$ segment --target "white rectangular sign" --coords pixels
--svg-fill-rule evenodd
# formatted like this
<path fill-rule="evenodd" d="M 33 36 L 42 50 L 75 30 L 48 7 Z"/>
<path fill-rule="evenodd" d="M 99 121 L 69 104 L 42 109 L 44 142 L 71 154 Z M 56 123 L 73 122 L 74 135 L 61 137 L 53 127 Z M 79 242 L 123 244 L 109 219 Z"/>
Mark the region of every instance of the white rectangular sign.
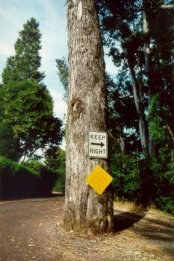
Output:
<path fill-rule="evenodd" d="M 89 132 L 89 156 L 92 158 L 102 158 L 107 159 L 108 157 L 108 136 L 106 132 Z"/>

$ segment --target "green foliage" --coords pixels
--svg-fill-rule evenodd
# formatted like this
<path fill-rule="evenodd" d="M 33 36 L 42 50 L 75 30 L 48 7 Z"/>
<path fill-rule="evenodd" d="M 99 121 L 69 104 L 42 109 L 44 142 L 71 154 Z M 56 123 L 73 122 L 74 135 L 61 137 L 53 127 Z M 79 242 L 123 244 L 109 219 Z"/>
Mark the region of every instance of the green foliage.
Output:
<path fill-rule="evenodd" d="M 169 163 L 168 162 L 167 169 L 164 175 L 165 177 L 169 182 L 169 184 L 173 184 L 174 186 L 174 158 L 172 155 L 172 158 L 170 162 Z"/>
<path fill-rule="evenodd" d="M 13 131 L 13 137 L 14 141 L 18 146 L 17 151 L 20 159 L 23 156 L 31 157 L 37 149 L 42 148 L 43 150 L 45 146 L 49 146 L 51 144 L 59 144 L 61 140 L 62 136 L 61 131 L 61 121 L 57 118 L 53 117 L 53 104 L 52 99 L 47 89 L 41 84 L 40 85 L 37 81 L 29 80 L 19 82 L 9 83 L 3 86 L 3 100 L 2 107 L 3 111 L 1 120 L 7 123 Z"/>
<path fill-rule="evenodd" d="M 148 116 L 147 118 L 149 122 L 149 129 L 151 136 L 156 143 L 159 144 L 165 141 L 166 140 L 167 130 L 166 125 L 164 121 L 165 108 L 164 105 L 161 104 L 160 100 L 160 96 L 159 94 L 155 94 L 151 99 L 148 112 Z"/>
<path fill-rule="evenodd" d="M 0 156 L 3 156 L 11 159 L 16 160 L 20 157 L 19 156 L 17 152 L 17 145 L 14 139 L 14 135 L 13 130 L 11 126 L 11 125 L 6 122 L 0 122 Z"/>
<path fill-rule="evenodd" d="M 169 147 L 164 148 L 160 149 L 158 157 L 151 160 L 151 168 L 154 178 L 155 181 L 153 185 L 155 186 L 156 192 L 154 200 L 154 203 L 163 210 L 173 214 L 174 206 L 174 177 L 173 179 L 174 164 L 173 151 L 171 154 L 171 151 Z"/>
<path fill-rule="evenodd" d="M 65 151 L 61 149 L 56 147 L 52 147 L 45 152 L 45 164 L 51 172 L 53 172 L 57 177 L 57 181 L 55 185 L 54 190 L 58 192 L 63 192 L 64 194 L 65 188 Z"/>
<path fill-rule="evenodd" d="M 167 196 L 163 197 L 165 196 L 161 196 L 157 199 L 157 203 L 156 205 L 161 209 L 166 212 L 171 214 L 174 215 L 174 196 L 172 197 Z"/>
<path fill-rule="evenodd" d="M 42 167 L 44 166 L 40 161 L 34 160 L 29 160 L 31 161 L 27 161 L 22 164 L 31 170 L 35 173 L 38 173 L 36 174 L 40 175 Z"/>
<path fill-rule="evenodd" d="M 165 131 L 164 123 L 161 117 L 157 116 L 156 117 L 155 116 L 153 120 L 149 125 L 149 129 L 151 136 L 155 142 L 160 143 L 164 141 L 165 139 L 166 129 Z"/>
<path fill-rule="evenodd" d="M 158 158 L 149 159 L 142 155 L 134 155 L 119 153 L 116 154 L 112 157 L 110 171 L 114 177 L 113 186 L 115 196 L 136 202 L 144 204 L 153 204 L 163 210 L 173 214 L 174 205 L 173 197 L 174 199 L 174 185 L 173 170 L 174 164 L 173 155 L 170 154 L 170 148 L 161 150 Z"/>
<path fill-rule="evenodd" d="M 138 193 L 140 186 L 140 179 L 138 161 L 137 157 L 132 155 L 132 156 L 121 153 L 115 153 L 112 158 L 110 171 L 112 174 L 114 179 L 113 184 L 114 192 L 116 196 L 121 197 L 125 197 L 123 198 L 130 200 L 134 200 L 137 196 L 138 198 Z"/>

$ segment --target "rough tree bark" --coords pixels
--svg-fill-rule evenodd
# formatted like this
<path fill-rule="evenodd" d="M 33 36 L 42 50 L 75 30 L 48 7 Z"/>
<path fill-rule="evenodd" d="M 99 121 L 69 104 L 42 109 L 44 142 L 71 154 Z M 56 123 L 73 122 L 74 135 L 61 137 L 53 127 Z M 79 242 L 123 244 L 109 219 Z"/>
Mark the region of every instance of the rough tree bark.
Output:
<path fill-rule="evenodd" d="M 88 141 L 89 131 L 107 131 L 106 120 L 106 96 L 104 84 L 104 64 L 103 53 L 97 15 L 94 0 L 74 0 L 67 3 L 68 29 L 68 47 L 69 55 L 68 59 L 69 67 L 69 90 L 68 113 L 66 135 L 66 150 L 67 154 L 66 159 L 66 186 L 64 220 L 64 229 L 90 233 L 96 233 L 109 232 L 113 230 L 113 204 L 111 189 L 106 190 L 103 195 L 99 196 L 85 183 L 85 178 L 93 169 L 98 164 L 107 171 L 107 161 L 102 159 L 90 159 L 88 153 Z"/>

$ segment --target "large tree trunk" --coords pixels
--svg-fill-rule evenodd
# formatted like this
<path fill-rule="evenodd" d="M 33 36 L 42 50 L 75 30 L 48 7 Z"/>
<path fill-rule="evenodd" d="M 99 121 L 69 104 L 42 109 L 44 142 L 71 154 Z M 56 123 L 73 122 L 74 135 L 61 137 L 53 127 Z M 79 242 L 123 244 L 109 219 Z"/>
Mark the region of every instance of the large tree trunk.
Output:
<path fill-rule="evenodd" d="M 109 188 L 103 195 L 97 195 L 85 182 L 85 178 L 93 169 L 98 164 L 107 171 L 107 161 L 102 159 L 90 159 L 88 153 L 88 143 L 89 131 L 107 131 L 106 120 L 106 96 L 104 82 L 104 65 L 103 52 L 97 16 L 95 8 L 94 0 L 74 0 L 68 2 L 68 29 L 69 71 L 69 90 L 68 113 L 66 136 L 66 150 L 67 154 L 66 159 L 66 191 L 65 200 L 64 223 L 65 229 L 79 231 L 87 233 L 93 233 L 110 232 L 113 228 L 113 202 L 111 192 Z"/>

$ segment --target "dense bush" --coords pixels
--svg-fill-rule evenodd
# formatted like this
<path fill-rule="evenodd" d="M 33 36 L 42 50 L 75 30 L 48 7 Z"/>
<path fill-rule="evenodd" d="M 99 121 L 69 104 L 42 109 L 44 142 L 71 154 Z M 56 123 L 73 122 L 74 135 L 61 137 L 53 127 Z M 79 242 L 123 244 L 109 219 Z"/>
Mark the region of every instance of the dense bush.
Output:
<path fill-rule="evenodd" d="M 160 151 L 158 159 L 153 159 L 151 163 L 151 168 L 155 177 L 156 194 L 155 201 L 155 205 L 161 209 L 169 213 L 174 214 L 174 163 L 173 152 L 168 153 L 166 149 L 164 150 L 165 149 L 161 150 Z"/>
<path fill-rule="evenodd" d="M 169 213 L 173 215 L 174 215 L 174 197 L 163 196 L 159 196 L 158 200 L 157 198 L 156 206 L 164 211 Z"/>
<path fill-rule="evenodd" d="M 113 182 L 114 193 L 116 197 L 121 197 L 128 200 L 133 200 L 140 196 L 137 194 L 139 193 L 140 185 L 140 179 L 138 161 L 136 157 L 137 156 L 132 156 L 121 153 L 120 153 L 112 155 L 110 171 L 112 174 L 114 179 Z"/>
<path fill-rule="evenodd" d="M 33 171 L 38 174 L 40 179 L 39 184 L 39 189 L 38 187 L 39 193 L 39 194 L 45 196 L 49 196 L 52 192 L 54 186 L 56 182 L 57 178 L 56 174 L 47 167 L 47 166 L 40 162 L 36 160 L 34 160 L 32 161 L 26 162 L 25 165 L 26 166 Z"/>
<path fill-rule="evenodd" d="M 32 164 L 19 164 L 16 162 L 0 156 L 0 199 L 20 198 L 31 197 L 46 196 L 50 194 L 54 185 L 56 181 L 56 176 L 46 170 L 48 169 L 43 165 L 39 163 L 38 164 L 37 168 L 34 168 Z"/>
<path fill-rule="evenodd" d="M 3 157 L 0 157 L 0 180 L 1 186 L 0 197 L 3 199 L 24 197 L 37 196 L 39 184 L 39 177 L 35 172 L 28 168 L 13 161 Z"/>
<path fill-rule="evenodd" d="M 147 205 L 151 204 L 155 205 L 159 208 L 169 213 L 174 214 L 174 166 L 173 155 L 169 154 L 162 150 L 159 155 L 158 159 L 154 158 L 150 160 L 142 155 L 134 155 L 119 153 L 112 156 L 111 160 L 111 164 L 110 171 L 112 174 L 114 179 L 113 182 L 113 187 L 115 196 L 126 200 L 130 200 L 139 203 Z"/>
<path fill-rule="evenodd" d="M 111 163 L 110 171 L 114 177 L 113 186 L 115 196 L 123 199 L 145 204 L 152 204 L 161 209 L 169 213 L 174 214 L 174 159 L 173 154 L 169 153 L 166 149 L 159 150 L 158 158 L 154 158 L 150 159 L 145 157 L 142 155 L 134 155 L 119 153 L 112 156 Z"/>

